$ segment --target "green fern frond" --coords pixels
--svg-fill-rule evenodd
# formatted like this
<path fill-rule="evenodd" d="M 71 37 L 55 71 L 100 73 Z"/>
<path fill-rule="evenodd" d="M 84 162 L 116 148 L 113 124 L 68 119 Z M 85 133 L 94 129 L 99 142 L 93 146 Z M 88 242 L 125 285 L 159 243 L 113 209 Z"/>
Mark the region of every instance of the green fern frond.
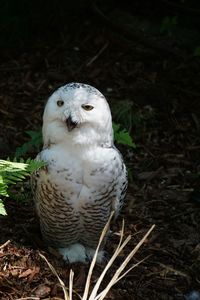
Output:
<path fill-rule="evenodd" d="M 13 184 L 17 183 L 16 182 L 24 180 L 26 176 L 30 175 L 32 172 L 36 170 L 45 165 L 45 163 L 41 161 L 37 161 L 29 159 L 25 161 L 21 159 L 20 162 L 5 160 L 0 160 L 0 183 Z M 0 193 L 1 195 L 1 191 L 0 189 Z"/>
<path fill-rule="evenodd" d="M 7 215 L 4 205 L 2 200 L 0 200 L 0 215 Z"/>
<path fill-rule="evenodd" d="M 33 172 L 45 165 L 46 163 L 42 161 L 36 161 L 31 159 L 27 159 L 25 162 L 23 159 L 20 159 L 20 162 L 17 162 L 15 158 L 14 161 L 10 161 L 9 159 L 7 160 L 0 160 L 0 196 L 9 197 L 8 190 L 9 186 L 17 183 L 18 182 L 22 181 Z M 4 214 L 6 214 L 1 197 L 0 200 L 0 214 L 6 215 Z"/>

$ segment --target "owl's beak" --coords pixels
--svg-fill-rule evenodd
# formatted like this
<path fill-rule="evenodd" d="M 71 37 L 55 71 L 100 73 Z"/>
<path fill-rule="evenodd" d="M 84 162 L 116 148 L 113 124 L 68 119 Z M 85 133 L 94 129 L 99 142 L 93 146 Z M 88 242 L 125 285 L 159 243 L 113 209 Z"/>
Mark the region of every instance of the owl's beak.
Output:
<path fill-rule="evenodd" d="M 75 121 L 74 123 L 71 117 L 72 116 L 69 116 L 66 120 L 67 127 L 69 132 L 73 130 L 77 125 L 77 124 Z"/>

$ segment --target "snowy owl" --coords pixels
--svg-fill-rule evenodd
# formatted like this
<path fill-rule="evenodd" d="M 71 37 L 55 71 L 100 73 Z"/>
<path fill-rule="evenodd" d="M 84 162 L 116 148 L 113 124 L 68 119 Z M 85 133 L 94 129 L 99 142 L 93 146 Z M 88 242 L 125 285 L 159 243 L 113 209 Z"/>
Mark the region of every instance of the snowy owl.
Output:
<path fill-rule="evenodd" d="M 43 150 L 38 154 L 36 159 L 45 161 L 47 165 L 32 176 L 32 185 L 37 214 L 39 218 L 42 235 L 47 245 L 56 248 L 68 263 L 81 262 L 85 263 L 93 257 L 102 230 L 113 210 L 117 216 L 123 203 L 127 185 L 127 172 L 121 154 L 115 147 L 113 143 L 112 119 L 109 106 L 104 96 L 95 88 L 86 84 L 71 83 L 57 89 L 50 97 L 46 104 L 43 116 Z M 97 257 L 98 263 L 103 260 L 103 245 Z"/>

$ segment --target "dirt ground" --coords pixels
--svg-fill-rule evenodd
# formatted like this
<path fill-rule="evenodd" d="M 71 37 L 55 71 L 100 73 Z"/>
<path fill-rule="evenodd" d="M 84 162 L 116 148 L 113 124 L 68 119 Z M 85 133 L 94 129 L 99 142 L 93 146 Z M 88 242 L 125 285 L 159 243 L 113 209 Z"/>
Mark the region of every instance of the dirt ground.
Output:
<path fill-rule="evenodd" d="M 130 175 L 127 199 L 121 215 L 112 227 L 113 234 L 107 244 L 106 249 L 109 258 L 117 244 L 122 218 L 125 220 L 125 236 L 131 233 L 132 239 L 107 275 L 106 283 L 125 257 L 140 240 L 152 224 L 156 225 L 154 231 L 132 260 L 132 265 L 145 257 L 149 257 L 112 288 L 106 299 L 135 299 L 154 299 L 158 300 L 184 299 L 189 300 L 200 299 L 200 215 L 200 189 L 199 185 L 200 167 L 200 124 L 199 120 L 200 112 L 200 59 L 186 53 L 182 56 L 163 53 L 157 49 L 151 49 L 135 41 L 130 43 L 104 25 L 91 18 L 85 18 L 74 35 L 70 33 L 55 43 L 39 40 L 31 48 L 1 50 L 0 61 L 0 146 L 1 158 L 12 157 L 16 148 L 28 140 L 25 131 L 38 129 L 41 125 L 43 107 L 47 98 L 57 87 L 72 81 L 83 82 L 93 85 L 103 92 L 111 105 L 114 120 L 130 128 L 133 139 L 137 146 L 135 150 L 119 146 L 124 156 Z M 63 299 L 63 294 L 56 278 L 43 260 L 39 257 L 39 252 L 43 253 L 55 268 L 62 279 L 67 283 L 70 267 L 75 271 L 75 291 L 81 294 L 83 290 L 88 267 L 80 264 L 69 266 L 44 248 L 36 222 L 31 195 L 25 189 L 26 201 L 16 201 L 12 199 L 6 199 L 7 216 L 0 218 L 0 254 L 0 300 L 27 299 Z M 93 279 L 94 284 L 104 265 L 96 267 Z M 119 113 L 124 107 L 128 107 L 124 115 Z M 36 153 L 32 152 L 27 155 L 34 157 Z"/>

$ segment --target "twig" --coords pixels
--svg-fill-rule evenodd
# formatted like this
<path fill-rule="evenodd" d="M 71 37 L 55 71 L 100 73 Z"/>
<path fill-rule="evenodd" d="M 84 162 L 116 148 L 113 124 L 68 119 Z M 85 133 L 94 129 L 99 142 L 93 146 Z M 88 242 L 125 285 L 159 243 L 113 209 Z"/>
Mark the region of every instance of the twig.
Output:
<path fill-rule="evenodd" d="M 151 255 L 149 255 L 137 263 L 135 264 L 126 271 L 117 279 L 116 283 L 121 280 L 125 275 L 126 277 L 126 273 L 127 275 L 131 270 L 139 265 L 148 259 Z"/>
<path fill-rule="evenodd" d="M 86 65 L 88 68 L 97 58 L 98 60 L 98 58 L 104 51 L 107 47 L 108 47 L 109 43 L 106 43 L 99 51 Z"/>
<path fill-rule="evenodd" d="M 9 239 L 8 241 L 1 245 L 0 248 L 1 249 L 2 249 L 8 245 L 11 241 Z"/>
<path fill-rule="evenodd" d="M 129 235 L 126 240 L 125 240 L 123 244 L 122 243 L 123 238 L 124 234 L 124 220 L 123 220 L 121 233 L 120 234 L 120 240 L 118 245 L 117 248 L 109 261 L 103 271 L 97 282 L 94 287 L 89 299 L 90 300 L 94 299 L 97 293 L 101 283 L 104 277 L 108 270 L 111 266 L 118 255 L 125 246 L 129 241 L 131 238 Z"/>
<path fill-rule="evenodd" d="M 121 265 L 116 271 L 114 275 L 111 280 L 107 286 L 96 298 L 90 300 L 103 300 L 109 291 L 112 286 L 118 281 L 118 279 L 123 277 L 128 273 L 126 272 L 121 275 L 122 272 L 125 268 L 131 259 L 135 254 L 144 242 L 151 232 L 154 229 L 155 225 L 152 225 L 148 232 L 145 235 L 142 239 L 135 247 L 130 253 Z M 140 263 L 136 264 L 132 267 L 129 270 L 129 271 L 138 265 Z M 120 252 L 123 248 L 123 243 L 122 245 L 119 249 Z M 124 243 L 125 243 L 128 238 L 127 238 Z"/>
<path fill-rule="evenodd" d="M 67 300 L 71 300 L 67 291 L 67 289 L 64 283 L 59 276 L 55 269 L 48 261 L 45 256 L 40 253 L 39 252 L 40 257 L 45 260 L 47 264 L 51 270 L 52 272 L 57 278 L 63 290 L 64 294 L 64 299 Z"/>
<path fill-rule="evenodd" d="M 92 274 L 96 261 L 98 252 L 101 244 L 109 228 L 111 220 L 114 214 L 114 211 L 112 211 L 108 221 L 105 226 L 101 234 L 98 245 L 97 246 L 95 253 L 93 258 L 89 269 L 87 278 L 85 286 L 84 294 L 83 295 L 82 300 L 87 300 L 88 295 L 89 291 L 90 283 Z"/>
<path fill-rule="evenodd" d="M 70 270 L 69 283 L 69 300 L 72 300 L 73 284 L 74 273 L 73 270 Z"/>

